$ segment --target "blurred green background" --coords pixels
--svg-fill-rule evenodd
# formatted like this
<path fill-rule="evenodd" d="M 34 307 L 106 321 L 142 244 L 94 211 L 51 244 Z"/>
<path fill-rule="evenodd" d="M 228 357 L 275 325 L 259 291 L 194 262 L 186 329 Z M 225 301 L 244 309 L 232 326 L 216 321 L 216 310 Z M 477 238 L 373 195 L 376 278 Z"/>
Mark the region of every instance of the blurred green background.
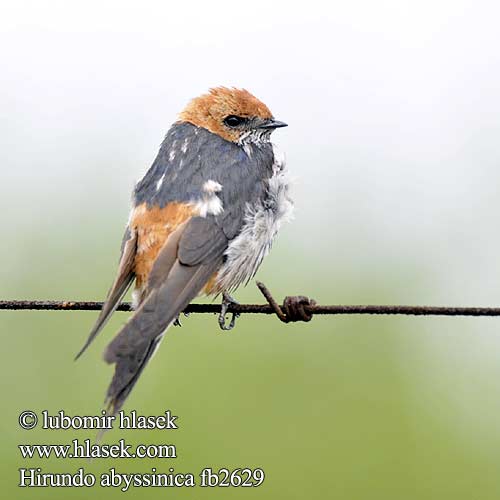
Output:
<path fill-rule="evenodd" d="M 289 167 L 295 176 L 296 221 L 284 228 L 258 275 L 278 298 L 303 293 L 324 304 L 392 303 L 446 305 L 498 305 L 500 298 L 499 222 L 500 102 L 498 7 L 484 2 L 392 2 L 308 3 L 307 7 L 277 3 L 185 2 L 179 5 L 156 2 L 2 2 L 0 22 L 1 173 L 2 229 L 0 299 L 103 299 L 114 274 L 133 183 L 151 163 L 164 133 L 188 99 L 217 84 L 244 86 L 261 98 L 290 128 L 275 133 L 274 140 L 287 154 Z M 220 332 L 215 316 L 193 315 L 184 319 L 182 328 L 172 328 L 124 407 L 146 415 L 159 415 L 169 409 L 180 418 L 178 431 L 109 431 L 103 442 L 174 443 L 179 458 L 159 460 L 21 460 L 18 444 L 51 444 L 96 437 L 93 431 L 20 430 L 16 418 L 25 409 L 83 415 L 98 414 L 113 370 L 102 361 L 101 352 L 128 315 L 119 312 L 81 360 L 73 361 L 96 317 L 96 312 L 52 312 L 0 311 L 0 330 L 3 342 L 0 477 L 5 498 L 106 498 L 133 494 L 135 498 L 327 498 L 384 500 L 500 498 L 500 325 L 497 319 L 382 317 L 315 317 L 311 323 L 283 325 L 274 317 L 243 316 L 233 332 Z M 18 489 L 18 467 L 41 467 L 44 472 L 73 472 L 81 467 L 98 475 L 114 466 L 120 472 L 176 471 L 196 473 L 205 467 L 263 467 L 267 479 L 258 489 L 185 489 L 133 488 L 125 494 L 117 489 Z M 242 302 L 263 302 L 253 283 L 235 295 Z"/>

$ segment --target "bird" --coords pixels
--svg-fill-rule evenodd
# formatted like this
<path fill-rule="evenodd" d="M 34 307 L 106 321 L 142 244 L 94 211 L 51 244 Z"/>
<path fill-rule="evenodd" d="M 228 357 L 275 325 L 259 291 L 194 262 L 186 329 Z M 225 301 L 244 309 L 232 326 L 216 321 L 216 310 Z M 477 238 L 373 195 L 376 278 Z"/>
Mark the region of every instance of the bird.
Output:
<path fill-rule="evenodd" d="M 242 284 L 247 284 L 255 275 L 282 224 L 292 218 L 294 205 L 290 193 L 290 178 L 284 157 L 270 140 L 272 132 L 288 125 L 276 119 L 266 105 L 245 89 L 221 86 L 213 88 L 190 101 L 169 129 L 150 168 L 133 190 L 131 211 L 122 242 L 118 270 L 99 315 L 85 343 L 75 358 L 79 358 L 106 324 L 135 280 L 135 288 L 132 293 L 133 313 L 105 349 L 104 360 L 114 366 L 114 374 L 107 391 L 105 403 L 110 414 L 118 413 L 170 326 L 178 320 L 179 315 L 195 297 L 201 294 L 214 297 L 222 296 L 223 307 L 219 321 L 223 329 L 224 316 L 229 304 L 235 302 L 230 294 Z"/>

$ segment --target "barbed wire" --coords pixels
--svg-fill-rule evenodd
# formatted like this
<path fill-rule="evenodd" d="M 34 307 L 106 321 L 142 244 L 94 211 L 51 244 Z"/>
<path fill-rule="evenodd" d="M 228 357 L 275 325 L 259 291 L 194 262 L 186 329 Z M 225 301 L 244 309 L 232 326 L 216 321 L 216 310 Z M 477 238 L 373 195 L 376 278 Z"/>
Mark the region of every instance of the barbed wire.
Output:
<path fill-rule="evenodd" d="M 313 300 L 303 296 L 290 296 L 285 298 L 282 307 L 278 304 L 264 284 L 257 282 L 257 286 L 267 300 L 267 304 L 245 304 L 231 303 L 225 308 L 225 312 L 238 315 L 245 314 L 275 314 L 282 322 L 299 321 L 310 321 L 313 315 L 401 315 L 424 316 L 452 316 L 495 317 L 500 316 L 500 307 L 466 307 L 444 306 L 390 305 L 319 305 Z M 93 301 L 84 301 L 26 300 L 0 300 L 0 310 L 32 310 L 55 311 L 93 311 L 102 309 L 103 302 Z M 206 313 L 221 314 L 221 304 L 198 304 L 194 303 L 187 306 L 183 313 L 188 314 Z M 131 303 L 125 302 L 116 307 L 118 311 L 133 311 Z"/>

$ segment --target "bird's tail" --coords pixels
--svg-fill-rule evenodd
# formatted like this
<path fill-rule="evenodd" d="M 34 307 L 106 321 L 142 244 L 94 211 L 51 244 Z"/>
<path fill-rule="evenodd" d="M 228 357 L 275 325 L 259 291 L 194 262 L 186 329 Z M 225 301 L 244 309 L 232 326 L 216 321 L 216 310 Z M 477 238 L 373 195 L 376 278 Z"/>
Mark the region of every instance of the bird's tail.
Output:
<path fill-rule="evenodd" d="M 166 282 L 151 290 L 132 317 L 108 346 L 105 352 L 105 361 L 115 364 L 115 372 L 107 393 L 108 408 L 114 415 L 118 412 L 140 376 L 144 368 L 154 353 L 166 330 L 170 325 L 200 291 L 214 271 L 220 265 L 220 261 L 214 261 L 207 265 L 186 266 L 176 262 L 172 269 Z"/>
<path fill-rule="evenodd" d="M 105 403 L 107 407 L 106 409 L 108 414 L 115 415 L 122 407 L 124 403 L 140 376 L 145 367 L 156 351 L 162 339 L 164 334 L 162 334 L 152 340 L 146 341 L 140 345 L 136 346 L 134 354 L 125 357 L 116 362 L 115 372 L 107 391 Z"/>

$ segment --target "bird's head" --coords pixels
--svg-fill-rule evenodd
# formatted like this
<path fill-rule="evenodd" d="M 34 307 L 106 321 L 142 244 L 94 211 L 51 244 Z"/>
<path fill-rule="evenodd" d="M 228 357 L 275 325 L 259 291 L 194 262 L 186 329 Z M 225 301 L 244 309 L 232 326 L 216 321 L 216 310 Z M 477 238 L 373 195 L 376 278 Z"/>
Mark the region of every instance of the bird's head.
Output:
<path fill-rule="evenodd" d="M 180 120 L 206 129 L 229 141 L 236 143 L 268 141 L 273 130 L 288 124 L 275 120 L 267 106 L 246 90 L 223 87 L 211 88 L 208 93 L 191 100 L 179 116 Z"/>

